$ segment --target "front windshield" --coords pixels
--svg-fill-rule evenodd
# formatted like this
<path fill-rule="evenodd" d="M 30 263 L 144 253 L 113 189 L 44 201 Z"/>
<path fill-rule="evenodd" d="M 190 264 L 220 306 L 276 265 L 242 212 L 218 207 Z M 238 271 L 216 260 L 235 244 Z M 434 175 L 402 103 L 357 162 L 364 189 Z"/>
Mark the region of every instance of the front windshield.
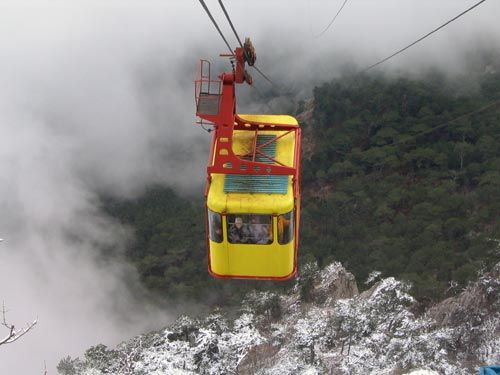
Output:
<path fill-rule="evenodd" d="M 234 215 L 227 215 L 227 230 L 229 243 L 235 244 L 239 243 L 244 244 L 269 244 L 273 242 L 272 219 L 272 215 L 244 214 L 238 214 Z"/>

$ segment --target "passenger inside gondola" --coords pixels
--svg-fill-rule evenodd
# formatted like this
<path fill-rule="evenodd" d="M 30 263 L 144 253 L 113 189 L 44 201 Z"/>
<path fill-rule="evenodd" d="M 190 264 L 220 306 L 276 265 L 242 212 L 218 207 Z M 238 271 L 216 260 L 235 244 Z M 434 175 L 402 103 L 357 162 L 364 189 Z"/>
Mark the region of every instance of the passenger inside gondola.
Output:
<path fill-rule="evenodd" d="M 272 215 L 250 215 L 227 215 L 228 230 L 227 228 L 229 242 L 235 244 L 269 244 L 273 242 L 272 227 Z"/>
<path fill-rule="evenodd" d="M 271 242 L 270 239 L 270 228 L 269 224 L 261 223 L 261 218 L 260 220 L 261 215 L 251 215 L 251 221 L 249 229 L 250 229 L 251 239 L 252 243 L 257 244 L 267 244 Z"/>
<path fill-rule="evenodd" d="M 230 224 L 228 234 L 228 238 L 230 243 L 248 243 L 251 235 L 247 225 L 243 223 L 243 219 L 241 217 L 237 217 L 234 219 L 234 223 Z"/>

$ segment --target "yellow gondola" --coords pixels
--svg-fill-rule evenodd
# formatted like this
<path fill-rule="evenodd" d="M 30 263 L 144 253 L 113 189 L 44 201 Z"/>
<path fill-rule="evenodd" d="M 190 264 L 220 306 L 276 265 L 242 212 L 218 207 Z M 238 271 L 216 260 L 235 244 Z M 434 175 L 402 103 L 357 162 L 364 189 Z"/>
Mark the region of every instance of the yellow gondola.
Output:
<path fill-rule="evenodd" d="M 300 207 L 300 128 L 296 119 L 286 115 L 236 115 L 235 83 L 251 82 L 251 78 L 245 70 L 245 62 L 255 62 L 255 52 L 248 40 L 245 49 L 239 48 L 235 49 L 236 67 L 234 71 L 221 74 L 218 80 L 210 80 L 210 64 L 203 59 L 201 63 L 201 76 L 196 82 L 197 116 L 214 126 L 210 154 L 208 162 L 206 187 L 208 268 L 211 275 L 223 278 L 242 278 L 285 280 L 296 276 Z"/>

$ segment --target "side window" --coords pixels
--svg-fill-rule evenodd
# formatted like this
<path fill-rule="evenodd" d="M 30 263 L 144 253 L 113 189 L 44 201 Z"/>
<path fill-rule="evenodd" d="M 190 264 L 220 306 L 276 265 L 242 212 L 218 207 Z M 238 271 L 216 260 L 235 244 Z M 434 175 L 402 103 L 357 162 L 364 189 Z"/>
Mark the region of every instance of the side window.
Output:
<path fill-rule="evenodd" d="M 221 214 L 208 210 L 208 220 L 209 236 L 212 241 L 220 243 L 223 239 L 222 226 Z"/>
<path fill-rule="evenodd" d="M 278 240 L 279 244 L 286 244 L 293 240 L 294 236 L 294 218 L 293 211 L 278 216 Z"/>
<path fill-rule="evenodd" d="M 257 244 L 269 244 L 273 242 L 272 221 L 272 215 L 242 214 L 236 214 L 234 215 L 227 215 L 227 226 L 228 240 L 230 243 Z"/>

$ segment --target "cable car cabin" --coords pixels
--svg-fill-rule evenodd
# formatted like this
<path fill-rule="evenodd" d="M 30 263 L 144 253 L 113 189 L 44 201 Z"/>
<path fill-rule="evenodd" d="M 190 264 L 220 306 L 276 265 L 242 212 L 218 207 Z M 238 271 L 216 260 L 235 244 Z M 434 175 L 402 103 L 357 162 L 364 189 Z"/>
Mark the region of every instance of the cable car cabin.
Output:
<path fill-rule="evenodd" d="M 296 275 L 296 256 L 298 223 L 296 222 L 298 205 L 294 195 L 294 176 L 284 175 L 263 175 L 220 173 L 213 173 L 207 187 L 207 201 L 209 264 L 209 271 L 216 276 L 228 277 L 286 279 Z M 261 149 L 265 156 L 257 154 L 255 160 L 270 165 L 277 163 L 294 166 L 296 141 L 294 132 L 269 130 L 259 131 L 236 130 L 233 134 L 233 151 L 238 155 L 253 155 L 253 149 Z M 260 116 L 260 122 L 274 122 L 285 123 L 298 127 L 297 121 L 291 116 Z M 246 120 L 255 120 L 256 116 L 239 116 Z M 266 157 L 275 158 L 275 162 Z"/>
<path fill-rule="evenodd" d="M 284 115 L 237 115 L 234 91 L 235 83 L 248 82 L 248 73 L 244 72 L 245 52 L 238 48 L 234 51 L 237 62 L 236 71 L 219 75 L 220 81 L 210 81 L 210 64 L 202 60 L 201 77 L 196 83 L 197 116 L 214 126 L 210 153 L 208 161 L 206 187 L 208 268 L 211 275 L 223 278 L 240 278 L 285 280 L 296 276 L 300 207 L 300 128 L 296 118 Z"/>

